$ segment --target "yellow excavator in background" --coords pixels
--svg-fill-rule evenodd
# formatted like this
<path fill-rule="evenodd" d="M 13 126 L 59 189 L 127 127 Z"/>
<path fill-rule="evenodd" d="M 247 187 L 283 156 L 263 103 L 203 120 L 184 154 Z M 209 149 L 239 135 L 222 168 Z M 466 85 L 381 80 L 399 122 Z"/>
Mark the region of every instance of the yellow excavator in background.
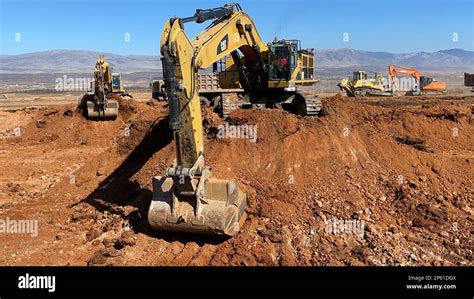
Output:
<path fill-rule="evenodd" d="M 377 96 L 390 96 L 393 94 L 387 91 L 388 86 L 386 81 L 383 77 L 381 73 L 376 72 L 374 78 L 368 78 L 366 71 L 354 71 L 352 80 L 349 80 L 349 78 L 342 78 L 340 82 L 338 83 L 338 87 L 346 92 L 347 96 L 354 97 Z"/>
<path fill-rule="evenodd" d="M 84 116 L 91 119 L 114 119 L 118 116 L 119 104 L 117 100 L 112 98 L 115 95 L 132 98 L 123 88 L 121 77 L 121 73 L 112 73 L 112 68 L 106 60 L 104 56 L 99 56 L 96 62 L 94 70 L 94 77 L 93 86 L 89 92 L 82 97 L 79 104 Z"/>
<path fill-rule="evenodd" d="M 226 57 L 232 57 L 232 66 L 238 73 L 239 84 L 244 90 L 244 94 L 225 95 L 223 102 L 237 103 L 240 97 L 246 97 L 250 102 L 279 103 L 284 102 L 297 107 L 296 109 L 307 114 L 314 107 L 296 90 L 292 72 L 297 63 L 298 48 L 295 42 L 278 42 L 269 48 L 261 39 L 253 21 L 241 8 L 239 4 L 231 3 L 218 8 L 203 10 L 198 9 L 192 18 L 173 18 L 166 22 L 161 36 L 161 49 L 165 90 L 169 112 L 169 125 L 173 133 L 176 149 L 176 159 L 172 167 L 168 168 L 165 175 L 153 177 L 153 195 L 148 214 L 148 220 L 152 229 L 226 235 L 231 236 L 239 231 L 245 219 L 246 197 L 234 181 L 213 178 L 209 168 L 205 166 L 203 149 L 204 141 L 199 89 L 197 82 L 198 70 L 208 68 L 218 61 Z M 184 25 L 189 22 L 203 23 L 210 20 L 214 20 L 206 29 L 191 40 L 187 36 L 184 30 Z"/>

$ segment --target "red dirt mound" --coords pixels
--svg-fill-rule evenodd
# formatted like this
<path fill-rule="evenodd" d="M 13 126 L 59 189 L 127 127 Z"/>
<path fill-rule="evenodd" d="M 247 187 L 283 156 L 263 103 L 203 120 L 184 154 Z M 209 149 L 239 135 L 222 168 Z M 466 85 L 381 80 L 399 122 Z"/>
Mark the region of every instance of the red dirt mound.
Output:
<path fill-rule="evenodd" d="M 119 123 L 90 123 L 64 115 L 64 111 L 42 116 L 47 120 L 43 128 L 26 128 L 28 142 L 40 142 L 44 132 L 61 135 L 56 144 L 78 144 L 78 135 L 63 136 L 65 128 L 70 122 L 78 125 L 70 130 L 79 134 L 85 126 L 91 128 L 85 136 L 90 144 L 115 141 L 109 148 L 93 157 L 77 171 L 75 184 L 64 180 L 43 195 L 53 204 L 47 206 L 59 216 L 43 213 L 44 222 L 53 217 L 58 225 L 51 225 L 47 237 L 60 236 L 60 241 L 45 247 L 51 250 L 62 250 L 68 244 L 74 244 L 75 248 L 68 258 L 56 258 L 44 255 L 37 259 L 28 259 L 25 263 L 33 263 L 185 265 L 321 265 L 472 264 L 471 229 L 474 216 L 472 212 L 474 147 L 474 130 L 470 104 L 433 103 L 419 107 L 407 106 L 385 107 L 350 100 L 337 96 L 324 100 L 328 115 L 322 118 L 301 117 L 279 110 L 236 110 L 225 123 L 209 110 L 203 112 L 206 132 L 205 158 L 215 177 L 235 179 L 248 196 L 248 219 L 238 235 L 231 240 L 197 235 L 154 232 L 147 225 L 146 214 L 151 196 L 151 178 L 155 175 L 162 175 L 174 159 L 174 147 L 164 113 L 149 105 L 138 105 L 128 120 L 131 136 L 120 138 L 115 134 L 94 138 L 107 126 L 120 130 Z M 226 129 L 252 130 L 257 135 L 221 134 Z M 422 144 L 431 150 L 425 150 L 412 144 Z M 361 225 L 348 231 L 349 224 Z M 343 230 L 333 230 L 342 222 Z"/>

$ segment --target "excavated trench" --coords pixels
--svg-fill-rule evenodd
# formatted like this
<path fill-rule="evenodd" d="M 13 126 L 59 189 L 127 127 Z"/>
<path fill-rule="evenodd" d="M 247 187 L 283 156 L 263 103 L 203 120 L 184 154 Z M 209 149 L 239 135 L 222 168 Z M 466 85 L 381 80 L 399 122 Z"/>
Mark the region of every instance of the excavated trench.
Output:
<path fill-rule="evenodd" d="M 85 120 L 71 107 L 22 110 L 7 113 L 5 118 L 23 116 L 29 120 L 21 124 L 21 136 L 11 136 L 0 141 L 1 169 L 0 216 L 18 219 L 33 217 L 39 221 L 40 232 L 36 238 L 20 234 L 2 236 L 4 248 L 0 250 L 2 264 L 141 265 L 428 265 L 472 265 L 472 200 L 473 196 L 474 130 L 471 107 L 473 99 L 428 102 L 426 98 L 412 100 L 406 105 L 382 105 L 335 96 L 324 99 L 327 115 L 323 118 L 301 117 L 275 109 L 234 111 L 226 123 L 211 111 L 203 110 L 206 137 L 205 158 L 215 177 L 235 180 L 248 196 L 248 218 L 239 235 L 229 238 L 152 231 L 147 223 L 146 216 L 152 192 L 151 177 L 163 174 L 174 158 L 174 146 L 167 122 L 165 105 L 155 102 L 122 102 L 119 118 L 115 121 L 90 122 Z M 256 138 L 234 135 L 218 135 L 225 126 L 253 128 Z"/>

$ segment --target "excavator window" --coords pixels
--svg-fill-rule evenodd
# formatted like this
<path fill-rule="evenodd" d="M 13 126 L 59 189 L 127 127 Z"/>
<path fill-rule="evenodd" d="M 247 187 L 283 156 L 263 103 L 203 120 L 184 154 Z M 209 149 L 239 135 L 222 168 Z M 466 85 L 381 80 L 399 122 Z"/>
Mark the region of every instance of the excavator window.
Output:
<path fill-rule="evenodd" d="M 430 84 L 434 81 L 434 79 L 430 77 L 421 76 L 420 79 L 420 88 L 422 88 Z"/>
<path fill-rule="evenodd" d="M 120 75 L 118 75 L 114 74 L 113 76 L 112 74 L 112 90 L 115 91 L 120 91 L 121 89 L 121 79 Z"/>
<path fill-rule="evenodd" d="M 360 72 L 353 72 L 353 81 L 363 80 L 367 80 L 367 73 L 359 71 Z"/>
<path fill-rule="evenodd" d="M 272 47 L 270 56 L 270 80 L 289 80 L 290 70 L 290 62 L 295 59 L 291 57 L 289 49 L 287 45 L 277 45 L 279 46 Z"/>

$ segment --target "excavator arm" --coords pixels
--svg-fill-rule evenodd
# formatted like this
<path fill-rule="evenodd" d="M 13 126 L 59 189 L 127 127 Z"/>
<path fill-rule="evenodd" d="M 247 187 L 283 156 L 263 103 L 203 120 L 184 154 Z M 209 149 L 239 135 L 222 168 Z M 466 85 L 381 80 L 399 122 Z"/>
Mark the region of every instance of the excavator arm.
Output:
<path fill-rule="evenodd" d="M 261 40 L 254 27 L 253 21 L 240 8 L 239 4 L 229 4 L 222 7 L 208 10 L 197 10 L 194 16 L 187 18 L 174 18 L 165 23 L 161 40 L 161 53 L 163 57 L 163 73 L 169 106 L 169 125 L 173 133 L 176 149 L 176 160 L 173 166 L 168 169 L 165 176 L 153 178 L 153 198 L 150 206 L 148 218 L 153 229 L 214 234 L 234 235 L 238 232 L 245 218 L 246 197 L 233 180 L 222 180 L 213 178 L 209 169 L 204 165 L 203 146 L 204 140 L 198 88 L 196 80 L 198 69 L 204 69 L 228 55 L 236 56 L 237 49 L 244 54 L 246 62 L 253 59 L 264 70 L 264 64 L 261 52 L 267 50 L 266 45 Z M 184 24 L 188 22 L 202 23 L 209 20 L 215 20 L 208 28 L 190 41 L 184 31 Z"/>
<path fill-rule="evenodd" d="M 161 41 L 161 50 L 163 57 L 163 67 L 166 90 L 169 98 L 170 116 L 170 127 L 177 135 L 179 142 L 178 163 L 185 167 L 193 166 L 203 149 L 202 128 L 198 90 L 196 79 L 198 69 L 206 69 L 214 63 L 238 50 L 244 55 L 246 63 L 252 62 L 260 66 L 262 74 L 266 71 L 262 53 L 269 50 L 263 42 L 255 28 L 254 23 L 246 13 L 242 12 L 237 4 L 229 4 L 223 7 L 209 10 L 197 10 L 195 17 L 170 19 L 165 25 Z M 190 41 L 184 31 L 184 23 L 193 21 L 202 22 L 213 18 L 218 18 L 208 28 Z"/>
<path fill-rule="evenodd" d="M 423 76 L 419 71 L 411 68 L 406 67 L 396 66 L 389 64 L 389 74 L 391 79 L 392 85 L 392 91 L 396 83 L 395 78 L 397 74 L 405 74 L 411 76 L 415 79 L 418 86 L 417 94 L 424 94 L 429 92 L 442 93 L 446 93 L 446 82 L 437 81 L 430 77 Z"/>
<path fill-rule="evenodd" d="M 420 72 L 414 69 L 406 67 L 399 66 L 395 66 L 391 64 L 389 66 L 389 75 L 391 79 L 392 87 L 393 90 L 396 83 L 395 79 L 397 74 L 403 74 L 408 75 L 414 77 L 417 83 L 418 84 L 420 80 L 421 74 Z"/>

